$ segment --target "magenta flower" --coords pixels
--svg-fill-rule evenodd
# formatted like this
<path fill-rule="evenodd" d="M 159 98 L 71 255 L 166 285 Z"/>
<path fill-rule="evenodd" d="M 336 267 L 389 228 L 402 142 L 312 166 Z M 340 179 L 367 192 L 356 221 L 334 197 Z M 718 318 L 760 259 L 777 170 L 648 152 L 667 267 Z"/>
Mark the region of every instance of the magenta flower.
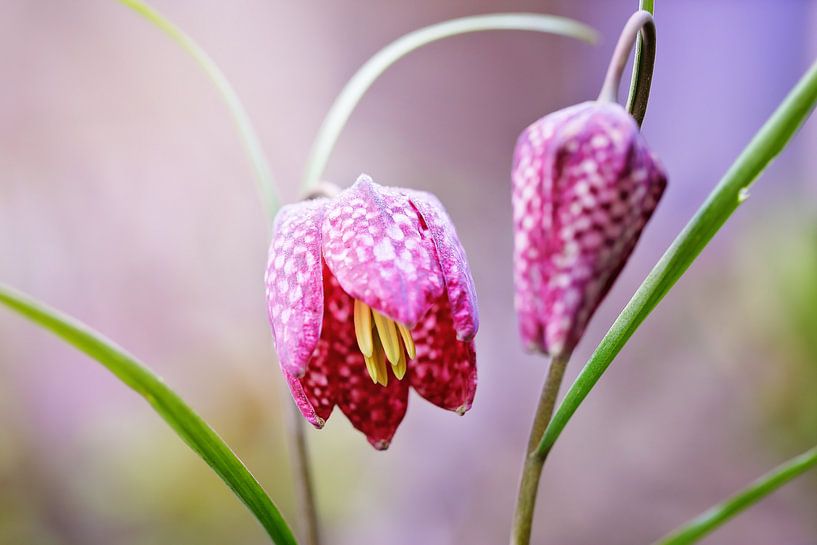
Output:
<path fill-rule="evenodd" d="M 609 291 L 632 251 L 642 230 L 654 211 L 666 185 L 666 176 L 656 157 L 650 152 L 633 118 L 617 103 L 586 102 L 549 115 L 535 122 L 522 133 L 516 147 L 512 174 L 515 239 L 515 302 L 519 318 L 520 334 L 526 346 L 553 355 L 569 354 L 578 342 L 595 310 Z"/>
<path fill-rule="evenodd" d="M 265 280 L 269 315 L 280 364 L 295 400 L 306 420 L 321 429 L 336 404 L 377 450 L 387 448 L 407 409 L 409 385 L 432 404 L 463 414 L 471 407 L 476 387 L 476 364 L 473 340 L 478 328 L 476 297 L 466 256 L 449 217 L 437 199 L 429 193 L 381 186 L 362 174 L 353 186 L 333 198 L 318 198 L 283 207 L 276 217 Z"/>

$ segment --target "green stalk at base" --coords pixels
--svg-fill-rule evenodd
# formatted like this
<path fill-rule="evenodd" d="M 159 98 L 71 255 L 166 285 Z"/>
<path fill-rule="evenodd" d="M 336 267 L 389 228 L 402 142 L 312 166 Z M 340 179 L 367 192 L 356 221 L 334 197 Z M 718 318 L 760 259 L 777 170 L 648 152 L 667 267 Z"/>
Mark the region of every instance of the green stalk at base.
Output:
<path fill-rule="evenodd" d="M 530 541 L 534 513 L 541 474 L 546 456 L 536 453 L 536 448 L 552 415 L 557 399 L 559 390 L 570 355 L 555 356 L 551 361 L 547 377 L 540 398 L 534 418 L 525 456 L 513 520 L 510 545 L 528 545 Z"/>

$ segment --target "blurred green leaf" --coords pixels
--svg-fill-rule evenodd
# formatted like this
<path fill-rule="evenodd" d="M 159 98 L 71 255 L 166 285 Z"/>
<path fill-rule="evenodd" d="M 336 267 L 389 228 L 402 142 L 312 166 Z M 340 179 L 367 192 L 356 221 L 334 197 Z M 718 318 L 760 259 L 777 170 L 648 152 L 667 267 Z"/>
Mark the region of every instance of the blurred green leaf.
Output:
<path fill-rule="evenodd" d="M 635 331 L 689 267 L 731 215 L 748 197 L 748 188 L 774 157 L 778 155 L 812 111 L 817 101 L 817 63 L 815 63 L 793 89 L 736 160 L 689 223 L 676 238 L 622 311 L 596 349 L 565 396 L 545 432 L 537 450 L 538 455 L 544 455 L 550 450 L 571 417 Z"/>
<path fill-rule="evenodd" d="M 139 0 L 118 0 L 133 10 L 164 32 L 188 53 L 204 71 L 213 83 L 225 102 L 235 122 L 253 169 L 262 201 L 270 218 L 274 217 L 279 205 L 273 180 L 268 163 L 259 140 L 248 115 L 236 92 L 224 74 L 206 52 L 182 30 L 146 3 Z"/>
<path fill-rule="evenodd" d="M 727 500 L 710 509 L 672 532 L 655 543 L 655 545 L 687 545 L 697 541 L 717 528 L 738 514 L 761 500 L 785 484 L 817 465 L 817 446 L 782 464 Z"/>
<path fill-rule="evenodd" d="M 85 354 L 98 361 L 124 383 L 144 398 L 192 449 L 214 470 L 256 517 L 276 545 L 296 545 L 296 539 L 277 508 L 254 477 L 218 435 L 169 387 L 157 376 L 135 358 L 92 329 L 68 316 L 0 283 L 0 302 L 41 327 L 50 331 Z"/>
<path fill-rule="evenodd" d="M 581 23 L 567 18 L 531 13 L 498 13 L 459 18 L 428 26 L 406 34 L 380 50 L 365 63 L 352 77 L 335 100 L 325 118 L 314 141 L 307 164 L 303 187 L 307 190 L 313 187 L 323 175 L 331 153 L 343 128 L 357 104 L 382 73 L 401 58 L 424 45 L 447 38 L 468 33 L 496 30 L 517 30 L 541 32 L 571 37 L 592 43 L 597 39 L 593 29 Z"/>

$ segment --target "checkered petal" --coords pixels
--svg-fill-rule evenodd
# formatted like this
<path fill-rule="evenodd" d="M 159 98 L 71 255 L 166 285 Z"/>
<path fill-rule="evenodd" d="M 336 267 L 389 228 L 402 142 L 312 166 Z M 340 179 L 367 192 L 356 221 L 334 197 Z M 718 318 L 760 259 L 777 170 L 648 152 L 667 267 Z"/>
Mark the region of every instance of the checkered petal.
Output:
<path fill-rule="evenodd" d="M 596 309 L 608 292 L 633 250 L 644 227 L 655 209 L 666 186 L 666 176 L 656 157 L 652 154 L 632 117 L 619 104 L 588 102 L 552 114 L 537 121 L 523 132 L 517 143 L 512 174 L 515 241 L 514 263 L 516 292 L 515 297 L 521 336 L 527 346 L 552 355 L 572 351 Z"/>

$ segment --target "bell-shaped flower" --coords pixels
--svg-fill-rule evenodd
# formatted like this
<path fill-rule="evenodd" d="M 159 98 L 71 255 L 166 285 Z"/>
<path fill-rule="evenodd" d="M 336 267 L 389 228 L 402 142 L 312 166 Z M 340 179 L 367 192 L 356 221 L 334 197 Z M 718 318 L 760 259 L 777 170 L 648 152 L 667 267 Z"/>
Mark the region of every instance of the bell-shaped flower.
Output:
<path fill-rule="evenodd" d="M 633 118 L 618 104 L 611 102 L 586 102 L 546 116 L 524 130 L 517 142 L 512 173 L 513 192 L 515 299 L 521 336 L 526 347 L 552 355 L 569 354 L 578 342 L 594 312 L 612 286 L 634 248 L 643 228 L 650 218 L 666 186 L 666 176 L 656 157 L 651 153 Z"/>
<path fill-rule="evenodd" d="M 465 254 L 450 220 L 440 202 L 429 193 L 380 186 L 363 174 L 354 185 L 332 198 L 318 198 L 283 207 L 276 217 L 265 280 L 269 314 L 279 361 L 297 405 L 305 418 L 317 428 L 322 427 L 336 405 L 378 450 L 387 448 L 407 409 L 409 386 L 434 405 L 463 414 L 472 406 L 477 378 L 473 339 L 479 326 L 473 282 Z"/>

